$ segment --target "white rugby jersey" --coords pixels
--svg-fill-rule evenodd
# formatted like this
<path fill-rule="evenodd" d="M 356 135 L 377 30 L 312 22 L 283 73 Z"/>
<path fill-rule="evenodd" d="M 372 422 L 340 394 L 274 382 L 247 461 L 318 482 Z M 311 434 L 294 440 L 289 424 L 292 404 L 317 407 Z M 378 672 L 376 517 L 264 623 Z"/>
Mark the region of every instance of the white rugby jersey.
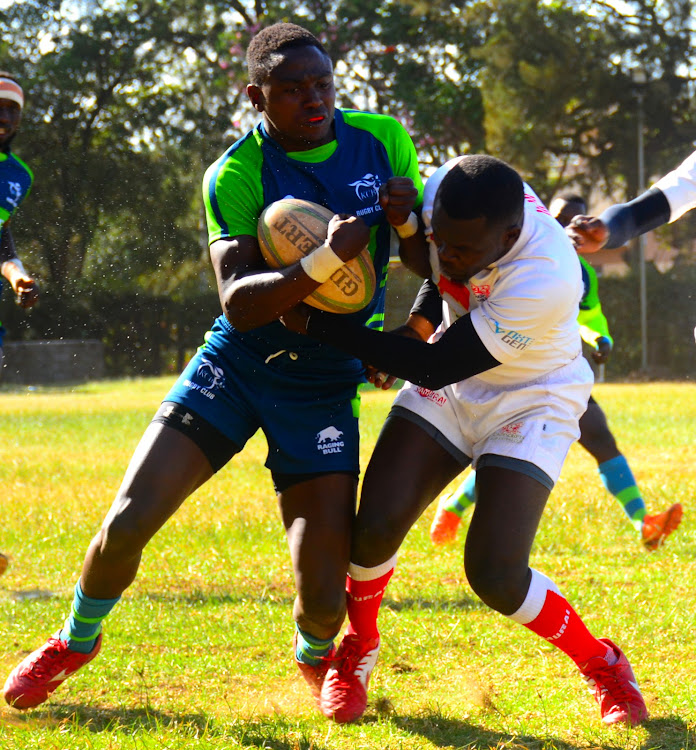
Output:
<path fill-rule="evenodd" d="M 530 187 L 525 183 L 525 206 L 523 227 L 520 236 L 508 253 L 472 278 L 466 284 L 452 281 L 441 273 L 435 244 L 430 240 L 430 256 L 433 278 L 443 299 L 443 322 L 433 338 L 438 338 L 447 327 L 464 314 L 470 313 L 474 328 L 488 350 L 502 364 L 474 377 L 486 383 L 508 385 L 528 382 L 567 364 L 581 354 L 581 341 L 577 319 L 579 303 L 583 292 L 580 264 L 572 244 L 560 224 L 555 220 Z M 424 192 L 423 217 L 429 235 L 435 193 L 444 176 L 462 157 L 457 157 L 439 168 L 427 181 Z"/>
<path fill-rule="evenodd" d="M 669 223 L 672 223 L 688 211 L 696 207 L 696 151 L 689 155 L 679 166 L 656 182 L 652 187 L 657 188 L 665 195 L 670 206 L 670 216 Z"/>

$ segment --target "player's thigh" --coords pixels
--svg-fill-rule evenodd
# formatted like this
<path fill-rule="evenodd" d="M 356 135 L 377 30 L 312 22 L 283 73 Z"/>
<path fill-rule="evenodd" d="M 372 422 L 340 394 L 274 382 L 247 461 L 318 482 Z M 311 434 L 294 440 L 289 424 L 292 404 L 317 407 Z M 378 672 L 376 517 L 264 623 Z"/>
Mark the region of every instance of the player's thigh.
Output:
<path fill-rule="evenodd" d="M 516 570 L 521 573 L 526 572 L 531 549 L 550 491 L 551 481 L 532 464 L 494 455 L 493 465 L 481 465 L 488 456 L 482 456 L 476 475 L 477 502 L 470 523 L 465 546 L 465 563 L 468 570 L 478 570 L 482 568 L 494 571 Z"/>
<path fill-rule="evenodd" d="M 309 592 L 329 588 L 336 588 L 343 592 L 350 554 L 350 538 L 355 511 L 357 487 L 357 474 L 347 472 L 317 475 L 286 487 L 278 493 L 278 500 L 299 592 Z"/>
<path fill-rule="evenodd" d="M 383 562 L 396 552 L 409 530 L 428 506 L 468 463 L 466 456 L 455 457 L 442 435 L 435 430 L 426 431 L 426 425 L 412 421 L 411 413 L 404 411 L 390 413 L 378 439 L 365 474 L 354 532 L 352 561 L 367 567 Z"/>
<path fill-rule="evenodd" d="M 105 520 L 105 526 L 114 534 L 135 536 L 144 544 L 180 506 L 186 498 L 212 476 L 213 470 L 207 457 L 196 443 L 184 434 L 164 424 L 152 422 L 146 430 L 130 462 L 116 498 Z"/>

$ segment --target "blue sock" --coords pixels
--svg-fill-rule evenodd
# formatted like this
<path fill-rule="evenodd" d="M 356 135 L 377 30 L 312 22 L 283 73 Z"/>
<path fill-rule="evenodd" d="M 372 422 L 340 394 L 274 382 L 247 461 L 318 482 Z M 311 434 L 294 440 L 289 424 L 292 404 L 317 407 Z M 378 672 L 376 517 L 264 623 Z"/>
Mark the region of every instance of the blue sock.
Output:
<path fill-rule="evenodd" d="M 462 484 L 457 487 L 452 494 L 445 498 L 442 507 L 449 511 L 454 513 L 461 518 L 466 509 L 475 503 L 475 491 L 476 471 L 471 471 Z"/>
<path fill-rule="evenodd" d="M 106 600 L 90 598 L 84 594 L 78 580 L 75 591 L 71 612 L 60 633 L 60 639 L 65 642 L 70 649 L 82 653 L 88 653 L 92 651 L 101 630 L 101 623 L 120 599 L 120 596 L 114 599 Z"/>
<path fill-rule="evenodd" d="M 598 466 L 600 476 L 607 490 L 616 497 L 636 529 L 641 530 L 643 518 L 646 514 L 646 507 L 627 460 L 622 454 L 603 463 Z"/>
<path fill-rule="evenodd" d="M 321 662 L 323 657 L 327 656 L 334 642 L 333 638 L 325 640 L 319 639 L 311 635 L 302 630 L 296 624 L 296 660 L 305 664 L 316 666 Z"/>

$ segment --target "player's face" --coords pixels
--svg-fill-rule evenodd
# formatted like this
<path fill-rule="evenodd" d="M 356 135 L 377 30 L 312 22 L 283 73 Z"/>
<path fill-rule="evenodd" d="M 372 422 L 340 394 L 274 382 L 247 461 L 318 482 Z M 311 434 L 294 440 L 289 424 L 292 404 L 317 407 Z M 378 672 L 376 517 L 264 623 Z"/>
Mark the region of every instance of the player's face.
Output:
<path fill-rule="evenodd" d="M 567 201 L 563 199 L 556 199 L 551 203 L 550 210 L 551 213 L 564 228 L 568 226 L 573 218 L 577 215 L 586 214 L 587 208 L 584 203 L 573 201 Z"/>
<path fill-rule="evenodd" d="M 432 218 L 433 240 L 436 244 L 441 271 L 452 280 L 465 282 L 503 256 L 512 248 L 520 233 L 520 226 L 515 226 L 504 229 L 490 224 L 485 217 L 470 219 L 454 219 L 449 216 L 436 198 Z"/>
<path fill-rule="evenodd" d="M 6 99 L 0 99 L 0 146 L 4 145 L 18 130 L 21 118 L 21 108 L 16 102 Z"/>
<path fill-rule="evenodd" d="M 279 62 L 273 69 L 267 82 L 260 87 L 248 86 L 247 92 L 256 109 L 263 113 L 265 126 L 270 136 L 286 151 L 304 151 L 327 143 L 334 139 L 333 125 L 335 102 L 335 90 L 331 60 L 314 46 L 304 46 L 283 51 L 277 55 Z"/>

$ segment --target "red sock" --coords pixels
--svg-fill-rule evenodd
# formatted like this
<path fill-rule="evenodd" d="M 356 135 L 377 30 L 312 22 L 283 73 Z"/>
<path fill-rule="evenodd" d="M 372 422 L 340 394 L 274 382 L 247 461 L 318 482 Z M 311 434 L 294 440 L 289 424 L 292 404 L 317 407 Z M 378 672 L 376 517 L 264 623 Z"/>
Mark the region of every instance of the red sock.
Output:
<path fill-rule="evenodd" d="M 596 656 L 605 657 L 609 650 L 607 646 L 592 635 L 582 620 L 565 598 L 561 594 L 551 580 L 536 571 L 532 570 L 532 581 L 525 601 L 518 611 L 510 617 L 563 651 L 580 667 Z"/>
<path fill-rule="evenodd" d="M 357 634 L 361 640 L 370 640 L 378 637 L 377 619 L 382 599 L 388 583 L 394 571 L 396 562 L 396 555 L 393 558 L 379 566 L 372 568 L 364 568 L 351 563 L 346 583 L 347 609 L 349 622 L 346 634 Z"/>

